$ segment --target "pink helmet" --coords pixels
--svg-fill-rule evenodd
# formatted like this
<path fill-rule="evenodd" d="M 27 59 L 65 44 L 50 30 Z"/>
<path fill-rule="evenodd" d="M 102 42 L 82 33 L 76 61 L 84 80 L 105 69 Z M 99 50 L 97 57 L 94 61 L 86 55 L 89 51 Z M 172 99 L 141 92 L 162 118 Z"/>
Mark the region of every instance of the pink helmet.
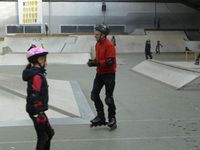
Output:
<path fill-rule="evenodd" d="M 26 55 L 28 60 L 30 60 L 34 57 L 42 56 L 43 55 L 47 55 L 48 54 L 47 50 L 44 49 L 39 47 L 35 47 L 31 48 L 30 50 L 28 50 Z"/>

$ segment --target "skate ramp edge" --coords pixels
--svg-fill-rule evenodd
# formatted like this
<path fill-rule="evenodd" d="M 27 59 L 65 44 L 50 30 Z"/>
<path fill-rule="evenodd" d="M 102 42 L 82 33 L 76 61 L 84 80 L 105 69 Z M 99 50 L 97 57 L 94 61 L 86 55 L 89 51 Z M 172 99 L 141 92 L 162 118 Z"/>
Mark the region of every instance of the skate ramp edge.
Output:
<path fill-rule="evenodd" d="M 57 53 L 61 53 L 59 52 L 66 53 L 90 53 L 91 47 L 94 47 L 96 43 L 95 39 L 93 35 L 73 35 L 66 37 L 67 36 L 61 37 L 62 36 L 56 37 L 57 36 L 49 37 L 13 37 L 5 37 L 5 40 L 1 42 L 3 43 L 4 47 L 9 47 L 13 52 L 14 53 L 24 53 L 30 47 L 31 43 L 38 45 L 38 46 L 42 46 L 50 52 Z M 183 52 L 185 48 L 185 41 L 182 39 L 187 39 L 187 37 L 183 31 L 145 31 L 142 29 L 136 29 L 134 32 L 129 35 L 115 35 L 116 41 L 116 52 L 120 54 L 121 53 L 143 53 L 145 48 L 145 41 L 150 38 L 151 42 L 152 50 L 156 48 L 158 38 L 163 46 L 160 52 Z M 108 35 L 108 39 L 111 39 L 112 35 Z"/>
<path fill-rule="evenodd" d="M 47 79 L 49 86 L 49 110 L 46 112 L 53 124 L 57 125 L 78 124 L 88 124 L 91 119 L 95 117 L 88 103 L 86 98 L 81 89 L 77 81 L 71 81 L 51 79 Z M 26 100 L 26 93 L 27 83 L 22 81 L 21 76 L 12 74 L 6 74 L 0 73 L 0 103 L 1 101 L 0 109 L 3 111 L 0 115 L 0 127 L 9 126 L 16 126 L 33 125 L 25 110 Z M 12 109 L 7 110 L 8 106 Z"/>
<path fill-rule="evenodd" d="M 160 62 L 162 61 L 150 60 L 146 60 L 144 61 L 132 68 L 132 71 L 134 71 L 138 73 L 156 80 L 171 86 L 179 90 L 182 89 L 189 89 L 191 90 L 196 89 L 200 89 L 200 73 L 186 68 L 170 65 L 166 63 Z"/>
<path fill-rule="evenodd" d="M 64 54 L 56 53 L 51 53 L 48 55 L 48 59 L 47 63 L 50 64 L 66 64 L 81 65 L 85 65 L 90 57 L 91 59 L 90 53 L 62 53 Z M 6 66 L 13 65 L 26 65 L 28 63 L 26 58 L 26 54 L 24 53 L 20 53 L 16 54 L 12 53 L 10 54 L 0 55 L 0 66 L 2 65 Z"/>

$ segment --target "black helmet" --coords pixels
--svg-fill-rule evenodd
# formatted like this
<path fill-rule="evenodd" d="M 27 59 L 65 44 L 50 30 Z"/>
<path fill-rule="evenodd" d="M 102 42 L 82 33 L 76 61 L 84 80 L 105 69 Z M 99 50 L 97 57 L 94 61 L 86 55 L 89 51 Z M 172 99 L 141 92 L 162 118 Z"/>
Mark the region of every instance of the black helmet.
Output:
<path fill-rule="evenodd" d="M 101 24 L 97 26 L 96 25 L 95 30 L 99 31 L 107 36 L 110 32 L 109 28 L 104 24 Z"/>

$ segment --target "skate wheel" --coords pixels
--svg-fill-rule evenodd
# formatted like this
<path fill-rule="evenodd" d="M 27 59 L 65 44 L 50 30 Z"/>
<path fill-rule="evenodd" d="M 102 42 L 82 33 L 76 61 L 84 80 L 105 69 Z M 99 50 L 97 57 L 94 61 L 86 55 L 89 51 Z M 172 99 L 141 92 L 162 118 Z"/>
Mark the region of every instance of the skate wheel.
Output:
<path fill-rule="evenodd" d="M 112 125 L 114 126 L 109 126 L 110 130 L 111 131 L 116 129 L 117 127 L 117 125 Z"/>
<path fill-rule="evenodd" d="M 97 127 L 97 125 L 93 124 L 92 125 L 91 123 L 90 128 Z"/>

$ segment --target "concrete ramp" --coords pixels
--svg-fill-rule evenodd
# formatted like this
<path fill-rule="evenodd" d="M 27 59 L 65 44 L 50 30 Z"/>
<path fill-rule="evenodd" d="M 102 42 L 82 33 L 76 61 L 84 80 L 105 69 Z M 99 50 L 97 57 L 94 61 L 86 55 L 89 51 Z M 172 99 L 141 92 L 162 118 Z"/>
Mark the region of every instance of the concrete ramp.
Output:
<path fill-rule="evenodd" d="M 95 40 L 94 36 L 92 35 L 79 35 L 78 37 L 77 35 L 76 42 L 74 43 L 66 43 L 62 50 L 62 52 L 68 53 L 69 52 L 78 52 L 76 53 L 84 52 L 86 53 L 91 51 L 91 46 L 95 46 L 96 41 Z"/>
<path fill-rule="evenodd" d="M 5 39 L 3 42 L 3 46 L 6 47 L 10 48 L 14 53 L 24 52 L 30 47 L 31 43 L 36 43 L 34 44 L 39 45 L 43 44 L 44 48 L 48 50 L 49 52 L 54 53 L 88 53 L 90 52 L 92 47 L 94 47 L 96 42 L 94 36 L 95 35 L 71 35 L 67 36 L 53 36 L 43 37 L 45 36 L 39 37 L 5 37 Z M 187 40 L 187 38 L 184 32 L 182 31 L 146 31 L 145 34 L 142 34 L 143 30 L 141 29 L 137 29 L 139 30 L 136 30 L 134 35 L 115 35 L 116 41 L 116 47 L 117 53 L 125 53 L 144 52 L 145 46 L 145 41 L 148 39 L 152 40 L 151 41 L 152 51 L 154 51 L 157 43 L 157 40 L 160 40 L 163 46 L 161 50 L 161 52 L 183 52 L 185 48 L 185 43 L 184 39 Z M 111 35 L 107 38 L 111 39 L 112 35 Z"/>
<path fill-rule="evenodd" d="M 30 47 L 31 43 L 41 46 L 41 45 L 50 52 L 57 53 L 64 53 L 85 53 L 90 52 L 91 48 L 91 46 L 95 45 L 95 41 L 94 36 L 88 35 L 80 35 L 78 36 L 72 35 L 68 36 L 62 36 L 54 37 L 56 36 L 40 37 L 6 37 L 4 42 L 3 42 L 5 47 L 9 47 L 12 51 L 13 52 L 17 53 L 22 52 L 26 52 L 26 50 Z"/>
<path fill-rule="evenodd" d="M 158 81 L 160 81 L 177 89 L 200 89 L 200 72 L 187 68 L 183 66 L 179 66 L 172 64 L 169 63 L 152 60 L 153 61 L 147 60 L 146 60 L 134 67 L 132 70 L 138 73 L 142 74 L 146 76 L 154 79 Z"/>
<path fill-rule="evenodd" d="M 200 41 L 186 41 L 186 45 L 189 49 L 193 51 L 200 52 Z"/>
<path fill-rule="evenodd" d="M 8 46 L 14 52 L 26 52 L 26 51 L 30 46 L 32 43 L 37 45 L 39 46 L 43 45 L 45 49 L 46 49 L 50 52 L 61 52 L 66 45 L 72 45 L 76 43 L 77 37 L 75 36 L 67 36 L 63 37 L 6 37 L 4 42 L 4 46 Z"/>
<path fill-rule="evenodd" d="M 75 65 L 86 64 L 88 60 L 89 59 L 91 58 L 90 53 L 66 53 L 62 54 L 58 53 L 52 53 L 48 55 L 48 58 L 47 63 L 50 64 L 71 64 Z M 0 55 L 0 65 L 26 65 L 27 63 L 26 55 L 25 53 L 21 54 L 23 53 L 19 54 L 10 54 Z"/>
<path fill-rule="evenodd" d="M 47 79 L 49 86 L 49 109 L 47 112 L 48 115 L 53 124 L 77 124 L 88 123 L 90 119 L 94 117 L 94 116 L 77 82 L 75 81 L 65 81 L 61 80 Z M 22 81 L 21 76 L 16 75 L 4 74 L 0 74 L 0 100 L 1 104 L 0 109 L 3 111 L 0 114 L 0 126 L 4 126 L 31 125 L 32 123 L 27 114 L 25 110 L 26 98 L 26 91 L 27 83 Z"/>
<path fill-rule="evenodd" d="M 145 29 L 136 29 L 131 33 L 129 34 L 132 35 L 146 35 L 145 31 L 143 30 Z"/>
<path fill-rule="evenodd" d="M 156 47 L 157 41 L 157 40 L 161 40 L 160 41 L 163 46 L 161 49 L 161 53 L 164 52 L 183 52 L 185 48 L 185 43 L 184 39 L 188 40 L 184 32 L 182 31 L 146 31 L 146 34 L 144 35 L 122 35 L 116 36 L 116 40 L 117 46 L 116 46 L 118 54 L 119 53 L 127 53 L 140 52 L 144 52 L 145 46 L 145 41 L 149 39 L 151 42 L 152 52 L 154 52 Z"/>
<path fill-rule="evenodd" d="M 91 57 L 90 53 L 62 53 L 64 54 L 56 53 L 52 53 L 48 55 L 48 58 L 47 63 L 50 64 L 59 64 L 82 65 L 86 65 L 86 64 Z M 3 66 L 18 65 L 26 65 L 28 63 L 26 57 L 25 52 L 24 54 L 20 53 L 21 54 L 17 54 L 9 53 L 11 54 L 0 55 L 0 66 L 3 65 Z M 122 65 L 126 64 L 126 60 L 121 58 L 118 58 L 117 56 L 117 63 L 118 65 Z"/>

